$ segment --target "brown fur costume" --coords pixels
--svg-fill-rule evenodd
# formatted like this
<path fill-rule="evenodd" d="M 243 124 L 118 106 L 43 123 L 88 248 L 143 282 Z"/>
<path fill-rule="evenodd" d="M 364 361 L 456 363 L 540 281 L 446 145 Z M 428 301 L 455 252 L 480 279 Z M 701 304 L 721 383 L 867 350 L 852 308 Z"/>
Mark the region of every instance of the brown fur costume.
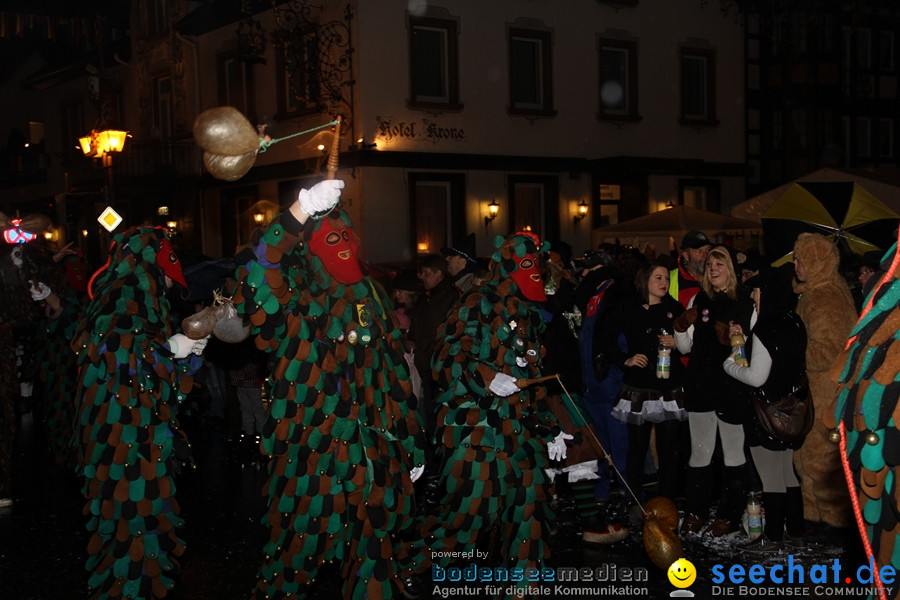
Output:
<path fill-rule="evenodd" d="M 799 299 L 796 311 L 807 329 L 808 337 L 806 356 L 808 377 L 817 419 L 801 448 L 795 452 L 795 465 L 801 481 L 806 519 L 815 522 L 823 522 L 836 527 L 849 527 L 852 523 L 849 498 L 841 469 L 838 445 L 829 440 L 829 429 L 824 419 L 833 414 L 836 384 L 829 375 L 830 368 L 844 348 L 847 338 L 857 319 L 857 314 L 848 285 L 838 272 L 839 254 L 835 244 L 820 234 L 802 233 L 794 245 L 794 257 L 802 263 L 807 277 L 796 289 Z"/>

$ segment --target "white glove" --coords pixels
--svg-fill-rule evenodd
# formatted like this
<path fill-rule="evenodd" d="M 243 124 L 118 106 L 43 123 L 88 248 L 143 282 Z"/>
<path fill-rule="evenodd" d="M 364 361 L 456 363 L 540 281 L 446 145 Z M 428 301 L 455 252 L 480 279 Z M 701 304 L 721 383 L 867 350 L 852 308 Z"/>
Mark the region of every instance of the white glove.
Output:
<path fill-rule="evenodd" d="M 550 460 L 561 460 L 566 458 L 567 454 L 567 450 L 565 440 L 573 439 L 572 435 L 562 432 L 556 436 L 553 441 L 548 442 L 548 452 Z"/>
<path fill-rule="evenodd" d="M 185 358 L 192 352 L 195 342 L 196 341 L 183 334 L 175 334 L 167 340 L 174 357 L 178 359 Z"/>
<path fill-rule="evenodd" d="M 409 473 L 411 480 L 414 483 L 419 479 L 423 473 L 425 468 L 424 466 L 418 466 L 411 468 Z"/>
<path fill-rule="evenodd" d="M 506 397 L 518 392 L 519 388 L 516 384 L 516 378 L 503 373 L 497 373 L 489 385 L 489 390 L 497 396 L 500 397 Z"/>
<path fill-rule="evenodd" d="M 31 296 L 34 301 L 41 301 L 46 299 L 50 294 L 51 290 L 46 284 L 39 282 L 31 281 L 31 286 L 29 290 Z"/>
<path fill-rule="evenodd" d="M 339 201 L 341 190 L 345 184 L 342 180 L 335 179 L 321 181 L 309 189 L 301 189 L 299 194 L 298 201 L 301 210 L 306 214 L 310 215 L 331 210 Z"/>
<path fill-rule="evenodd" d="M 203 338 L 196 340 L 192 340 L 193 344 L 191 351 L 193 354 L 198 355 L 202 354 L 203 351 L 207 345 L 209 340 L 209 334 Z"/>

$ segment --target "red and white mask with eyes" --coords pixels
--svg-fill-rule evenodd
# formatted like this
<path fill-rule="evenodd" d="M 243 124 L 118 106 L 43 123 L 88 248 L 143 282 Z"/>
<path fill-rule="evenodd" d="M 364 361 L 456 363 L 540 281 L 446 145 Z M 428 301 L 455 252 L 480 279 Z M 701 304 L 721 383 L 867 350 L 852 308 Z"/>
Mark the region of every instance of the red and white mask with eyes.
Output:
<path fill-rule="evenodd" d="M 535 301 L 546 301 L 546 297 L 543 280 L 540 273 L 538 260 L 532 255 L 527 254 L 523 257 L 517 259 L 517 269 L 511 273 L 511 277 L 528 300 Z"/>
<path fill-rule="evenodd" d="M 343 221 L 334 219 L 326 218 L 322 222 L 318 230 L 314 231 L 309 241 L 309 248 L 313 255 L 319 258 L 330 275 L 343 284 L 351 284 L 359 282 L 363 276 L 357 256 L 358 246 L 350 229 L 344 226 Z"/>

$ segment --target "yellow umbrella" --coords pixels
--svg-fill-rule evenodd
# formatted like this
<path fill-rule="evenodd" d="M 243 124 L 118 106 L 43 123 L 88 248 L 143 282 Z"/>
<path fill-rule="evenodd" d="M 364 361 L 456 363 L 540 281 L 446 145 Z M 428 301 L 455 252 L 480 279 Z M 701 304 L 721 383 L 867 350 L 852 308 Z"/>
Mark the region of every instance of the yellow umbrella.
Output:
<path fill-rule="evenodd" d="M 900 216 L 858 183 L 848 182 L 799 182 L 792 185 L 762 217 L 766 252 L 769 257 L 781 257 L 778 262 L 784 262 L 792 252 L 793 244 L 799 234 L 804 232 L 821 233 L 834 241 L 842 251 L 861 255 L 870 250 L 884 250 L 893 243 Z"/>

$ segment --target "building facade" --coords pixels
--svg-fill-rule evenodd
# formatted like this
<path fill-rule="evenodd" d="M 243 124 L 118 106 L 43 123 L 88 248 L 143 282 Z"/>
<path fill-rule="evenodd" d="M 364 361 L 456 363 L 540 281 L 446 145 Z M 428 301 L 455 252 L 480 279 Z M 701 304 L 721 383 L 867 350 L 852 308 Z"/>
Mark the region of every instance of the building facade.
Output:
<path fill-rule="evenodd" d="M 108 167 L 89 160 L 83 178 L 73 166 L 28 192 L 30 196 L 69 198 L 68 221 L 78 194 L 94 197 L 80 203 L 79 222 L 62 233 L 74 236 L 90 213 L 112 196 L 132 220 L 174 224 L 182 248 L 212 256 L 227 256 L 259 225 L 294 199 L 298 189 L 321 177 L 333 127 L 322 127 L 341 115 L 340 177 L 345 180 L 344 205 L 363 237 L 367 261 L 406 265 L 423 252 L 435 252 L 474 231 L 479 255 L 489 255 L 496 236 L 528 227 L 545 239 L 565 241 L 577 254 L 589 247 L 591 229 L 681 204 L 723 213 L 746 197 L 744 37 L 741 20 L 722 12 L 718 4 L 683 0 L 501 0 L 489 2 L 404 0 L 304 2 L 136 0 L 131 2 L 129 55 L 116 54 L 100 65 L 101 80 L 112 84 L 101 102 L 90 102 L 82 88 L 81 129 L 88 130 L 110 112 L 132 137 Z M 207 174 L 190 132 L 197 114 L 220 106 L 234 106 L 276 142 L 258 154 L 251 170 L 237 181 L 223 181 Z M 60 98 L 77 95 L 87 76 L 70 67 L 68 82 L 56 81 L 41 90 L 48 98 L 21 108 L 42 106 L 45 114 L 17 118 L 45 123 L 45 131 L 66 129 L 48 116 Z M 59 143 L 58 152 L 78 137 L 72 130 Z"/>

